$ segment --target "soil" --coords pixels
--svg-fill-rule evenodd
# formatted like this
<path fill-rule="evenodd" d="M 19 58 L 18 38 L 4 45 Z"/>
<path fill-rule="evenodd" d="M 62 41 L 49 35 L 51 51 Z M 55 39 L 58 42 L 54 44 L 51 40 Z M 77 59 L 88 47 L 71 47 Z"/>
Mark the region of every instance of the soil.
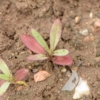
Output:
<path fill-rule="evenodd" d="M 62 91 L 61 89 L 64 85 L 68 79 L 68 76 L 66 76 L 66 73 L 62 73 L 61 70 L 65 67 L 63 66 L 54 66 L 56 67 L 52 70 L 54 71 L 48 71 L 51 73 L 51 77 L 50 77 L 44 81 L 36 83 L 34 82 L 33 77 L 35 73 L 36 69 L 38 71 L 44 69 L 46 70 L 45 67 L 48 66 L 50 67 L 52 65 L 48 65 L 44 62 L 38 62 L 26 61 L 26 57 L 32 53 L 32 52 L 25 47 L 22 43 L 20 37 L 22 34 L 26 34 L 31 35 L 31 28 L 33 28 L 39 32 L 44 38 L 47 42 L 48 44 L 49 40 L 49 35 L 51 27 L 53 23 L 56 18 L 60 18 L 62 23 L 63 28 L 62 32 L 62 36 L 59 43 L 58 44 L 57 48 L 63 48 L 68 49 L 70 53 L 69 54 L 73 59 L 73 64 L 69 67 L 72 69 L 77 69 L 77 74 L 78 72 L 79 76 L 86 80 L 90 88 L 90 95 L 86 96 L 82 96 L 81 100 L 100 100 L 100 45 L 100 30 L 96 31 L 93 24 L 95 20 L 100 18 L 100 0 L 0 0 L 0 57 L 6 62 L 9 67 L 9 68 L 13 74 L 17 71 L 16 70 L 24 67 L 29 69 L 30 71 L 29 75 L 26 80 L 28 87 L 16 85 L 11 85 L 3 97 L 0 98 L 0 100 L 55 100 L 73 100 L 73 98 L 74 90 L 69 92 L 70 91 Z M 80 34 L 80 31 L 85 29 L 89 30 L 87 31 L 89 32 L 85 35 Z M 76 17 L 80 17 L 80 19 L 76 23 L 75 19 Z"/>

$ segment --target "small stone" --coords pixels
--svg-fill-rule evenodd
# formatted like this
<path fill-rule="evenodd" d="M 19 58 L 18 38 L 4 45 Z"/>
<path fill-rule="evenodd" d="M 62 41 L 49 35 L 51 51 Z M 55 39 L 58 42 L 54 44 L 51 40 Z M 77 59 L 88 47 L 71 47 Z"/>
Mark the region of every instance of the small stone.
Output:
<path fill-rule="evenodd" d="M 71 68 L 77 72 L 79 67 L 75 66 L 71 66 L 73 67 Z"/>
<path fill-rule="evenodd" d="M 14 53 L 13 53 L 10 55 L 14 56 Z"/>
<path fill-rule="evenodd" d="M 60 81 L 63 81 L 63 79 L 60 79 Z"/>
<path fill-rule="evenodd" d="M 26 52 L 20 52 L 20 54 L 24 54 Z M 18 54 L 18 53 L 17 52 L 17 54 Z"/>
<path fill-rule="evenodd" d="M 100 95 L 100 89 L 98 89 L 97 94 Z"/>
<path fill-rule="evenodd" d="M 37 73 L 38 71 L 38 69 L 33 69 L 33 73 Z"/>
<path fill-rule="evenodd" d="M 60 91 L 57 92 L 60 93 Z"/>
<path fill-rule="evenodd" d="M 97 58 L 94 58 L 96 62 L 99 62 L 100 61 L 100 57 L 95 57 Z"/>
<path fill-rule="evenodd" d="M 50 90 L 51 88 L 51 86 L 47 86 L 47 88 L 45 89 Z"/>
<path fill-rule="evenodd" d="M 98 72 L 97 76 L 97 80 L 100 81 L 100 74 Z"/>
<path fill-rule="evenodd" d="M 39 63 L 35 63 L 34 66 L 39 66 L 41 64 Z"/>
<path fill-rule="evenodd" d="M 67 71 L 66 68 L 64 68 L 60 71 L 63 73 L 65 73 Z"/>
<path fill-rule="evenodd" d="M 96 15 L 99 19 L 100 17 L 100 13 L 99 11 Z"/>
<path fill-rule="evenodd" d="M 76 18 L 75 16 L 75 23 L 78 24 L 80 22 L 81 18 L 82 17 L 77 16 Z"/>
<path fill-rule="evenodd" d="M 90 41 L 90 37 L 88 36 L 87 35 L 84 39 L 85 42 L 89 42 Z"/>
<path fill-rule="evenodd" d="M 90 12 L 89 17 L 92 18 L 93 18 L 93 14 L 94 13 Z"/>
<path fill-rule="evenodd" d="M 32 66 L 28 66 L 29 69 L 32 69 Z"/>
<path fill-rule="evenodd" d="M 73 18 L 75 18 L 76 15 L 74 11 L 71 11 L 70 13 L 70 17 Z"/>
<path fill-rule="evenodd" d="M 22 90 L 22 86 L 19 86 L 19 88 L 18 86 L 16 90 L 18 91 Z"/>
<path fill-rule="evenodd" d="M 100 28 L 100 19 L 99 19 L 95 21 L 94 24 L 94 28 Z"/>
<path fill-rule="evenodd" d="M 69 71 L 67 71 L 66 76 L 70 77 L 72 73 Z"/>
<path fill-rule="evenodd" d="M 85 36 L 89 34 L 87 33 L 89 33 L 87 29 L 82 29 L 84 30 L 80 30 L 79 33 Z"/>

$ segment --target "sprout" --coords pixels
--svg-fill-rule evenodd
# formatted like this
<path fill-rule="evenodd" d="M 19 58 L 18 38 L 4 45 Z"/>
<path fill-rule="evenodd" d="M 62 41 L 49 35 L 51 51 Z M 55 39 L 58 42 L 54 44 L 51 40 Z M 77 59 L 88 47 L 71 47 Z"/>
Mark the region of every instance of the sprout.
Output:
<path fill-rule="evenodd" d="M 29 56 L 27 59 L 30 60 L 34 60 L 32 61 L 39 60 L 44 60 L 49 59 L 55 63 L 61 65 L 71 65 L 72 63 L 72 58 L 69 56 L 68 55 L 69 51 L 65 49 L 63 49 L 55 50 L 58 43 L 60 39 L 61 35 L 62 27 L 61 28 L 61 23 L 59 19 L 56 19 L 51 29 L 50 36 L 50 49 L 44 39 L 42 37 L 36 30 L 32 29 L 32 33 L 33 37 L 30 36 L 25 34 L 24 33 L 21 37 L 22 42 L 26 45 L 27 49 L 28 48 L 34 52 L 37 53 L 37 54 Z"/>
<path fill-rule="evenodd" d="M 0 96 L 4 94 L 8 88 L 10 84 L 21 84 L 25 85 L 27 84 L 23 81 L 20 80 L 23 80 L 28 74 L 28 69 L 24 68 L 17 70 L 17 71 L 14 76 L 12 75 L 8 67 L 2 59 L 0 59 L 0 70 L 2 73 L 0 75 Z"/>

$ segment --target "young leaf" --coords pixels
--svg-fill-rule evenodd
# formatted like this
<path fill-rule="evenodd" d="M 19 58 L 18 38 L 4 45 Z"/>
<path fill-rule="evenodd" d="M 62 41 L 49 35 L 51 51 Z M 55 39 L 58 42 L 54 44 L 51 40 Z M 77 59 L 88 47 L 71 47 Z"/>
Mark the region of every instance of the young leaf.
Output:
<path fill-rule="evenodd" d="M 28 75 L 29 70 L 25 68 L 21 68 L 23 69 L 19 69 L 15 74 L 15 80 L 18 81 L 25 79 Z"/>
<path fill-rule="evenodd" d="M 25 34 L 24 33 L 21 37 L 22 42 L 26 45 L 25 46 L 31 50 L 36 53 L 44 53 L 45 51 L 45 49 L 32 37 L 28 35 Z"/>
<path fill-rule="evenodd" d="M 0 87 L 0 96 L 4 94 L 8 88 L 10 84 L 10 82 L 7 82 L 3 83 Z"/>
<path fill-rule="evenodd" d="M 6 80 L 9 81 L 10 79 L 10 77 L 4 74 L 0 74 L 0 79 Z"/>
<path fill-rule="evenodd" d="M 4 74 L 8 76 L 12 76 L 9 69 L 8 68 L 8 67 L 2 59 L 0 57 L 0 69 Z"/>
<path fill-rule="evenodd" d="M 50 36 L 50 50 L 54 51 L 55 48 L 61 36 L 61 23 L 59 19 L 56 19 L 51 29 Z"/>
<path fill-rule="evenodd" d="M 58 56 L 64 56 L 68 54 L 69 52 L 69 51 L 65 49 L 61 49 L 59 50 L 55 50 L 53 54 L 53 55 Z"/>
<path fill-rule="evenodd" d="M 32 34 L 34 37 L 43 48 L 48 52 L 49 52 L 49 50 L 48 46 L 45 41 L 39 33 L 33 29 L 32 30 Z"/>
<path fill-rule="evenodd" d="M 35 54 L 37 55 L 32 55 L 28 57 L 27 56 L 27 60 L 34 60 L 32 61 L 39 60 L 44 60 L 49 58 L 45 55 L 43 54 Z"/>
<path fill-rule="evenodd" d="M 59 65 L 71 65 L 72 63 L 73 62 L 71 57 L 67 55 L 65 56 L 56 56 L 53 58 L 53 62 Z"/>

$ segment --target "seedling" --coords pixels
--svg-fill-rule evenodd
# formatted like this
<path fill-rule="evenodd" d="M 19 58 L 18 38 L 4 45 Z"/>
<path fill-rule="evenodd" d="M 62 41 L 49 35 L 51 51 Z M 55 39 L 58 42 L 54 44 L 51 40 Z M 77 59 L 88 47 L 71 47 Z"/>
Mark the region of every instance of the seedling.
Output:
<path fill-rule="evenodd" d="M 16 72 L 14 76 L 12 75 L 8 67 L 2 59 L 0 59 L 0 96 L 4 94 L 8 88 L 10 84 L 22 84 L 26 86 L 27 84 L 23 81 L 22 81 L 28 74 L 28 70 L 24 68 L 20 69 Z"/>
<path fill-rule="evenodd" d="M 68 65 L 72 64 L 72 58 L 69 56 L 68 55 L 69 51 L 65 49 L 63 49 L 55 50 L 56 47 L 58 43 L 61 36 L 61 32 L 62 28 L 61 27 L 61 23 L 59 19 L 56 19 L 51 29 L 50 36 L 50 49 L 44 39 L 42 37 L 36 30 L 32 29 L 32 33 L 33 37 L 30 36 L 25 34 L 24 33 L 21 37 L 22 42 L 26 45 L 27 49 L 28 48 L 34 52 L 37 53 L 37 54 L 29 56 L 27 59 L 30 60 L 34 60 L 32 61 L 39 60 L 44 60 L 48 59 L 52 61 L 57 64 L 62 65 Z"/>

